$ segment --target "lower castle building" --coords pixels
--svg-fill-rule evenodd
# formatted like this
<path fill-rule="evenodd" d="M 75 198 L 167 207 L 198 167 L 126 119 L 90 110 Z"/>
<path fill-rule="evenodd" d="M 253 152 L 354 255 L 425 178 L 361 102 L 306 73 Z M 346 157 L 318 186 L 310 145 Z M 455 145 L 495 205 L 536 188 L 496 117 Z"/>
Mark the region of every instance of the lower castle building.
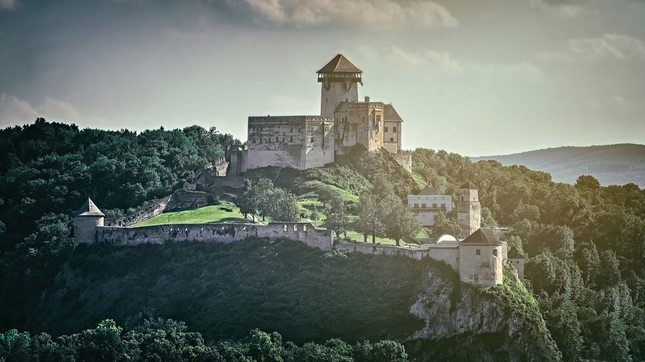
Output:
<path fill-rule="evenodd" d="M 229 164 L 229 175 L 237 175 L 251 169 L 270 166 L 287 167 L 301 170 L 318 167 L 334 162 L 336 156 L 347 154 L 354 145 L 361 145 L 369 151 L 385 150 L 391 153 L 397 161 L 409 170 L 411 169 L 411 155 L 401 153 L 402 118 L 391 104 L 371 101 L 369 97 L 359 102 L 358 95 L 358 84 L 362 84 L 362 72 L 340 53 L 316 73 L 321 84 L 321 115 L 275 116 L 252 116 L 248 118 L 248 131 L 246 147 L 236 147 L 227 151 L 227 160 Z"/>

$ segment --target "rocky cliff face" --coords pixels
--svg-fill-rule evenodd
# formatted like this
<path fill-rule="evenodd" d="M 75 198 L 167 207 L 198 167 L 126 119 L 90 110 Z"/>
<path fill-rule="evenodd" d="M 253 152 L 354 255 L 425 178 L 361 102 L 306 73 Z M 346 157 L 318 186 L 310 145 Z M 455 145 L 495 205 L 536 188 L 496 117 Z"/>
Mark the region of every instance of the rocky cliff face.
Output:
<path fill-rule="evenodd" d="M 510 268 L 506 268 L 504 285 L 486 288 L 477 288 L 437 275 L 436 270 L 432 268 L 424 283 L 423 291 L 409 311 L 425 322 L 425 326 L 411 335 L 407 343 L 411 353 L 418 356 L 421 361 L 442 360 L 497 361 L 561 361 L 561 355 L 547 329 L 537 307 L 537 303 L 517 278 Z"/>

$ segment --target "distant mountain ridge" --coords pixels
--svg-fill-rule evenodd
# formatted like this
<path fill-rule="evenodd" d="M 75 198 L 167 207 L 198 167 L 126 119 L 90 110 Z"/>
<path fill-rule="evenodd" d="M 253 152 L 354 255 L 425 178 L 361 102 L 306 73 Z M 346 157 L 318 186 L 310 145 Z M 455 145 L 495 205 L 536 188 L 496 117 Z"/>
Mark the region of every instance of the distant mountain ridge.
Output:
<path fill-rule="evenodd" d="M 471 157 L 472 162 L 483 160 L 496 160 L 505 166 L 517 164 L 526 166 L 531 169 L 550 173 L 554 181 L 574 184 L 580 175 L 593 175 L 603 186 L 612 185 L 623 185 L 629 183 L 633 183 L 645 189 L 645 145 L 637 144 L 614 144 L 608 145 L 581 147 L 573 147 L 569 146 L 537 150 L 507 155 Z"/>

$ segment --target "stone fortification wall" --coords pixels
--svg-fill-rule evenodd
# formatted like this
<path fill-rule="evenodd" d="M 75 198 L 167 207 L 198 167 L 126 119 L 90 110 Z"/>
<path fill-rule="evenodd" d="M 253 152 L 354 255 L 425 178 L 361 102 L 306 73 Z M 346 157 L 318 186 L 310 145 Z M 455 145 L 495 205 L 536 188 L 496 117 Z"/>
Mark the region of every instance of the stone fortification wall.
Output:
<path fill-rule="evenodd" d="M 376 255 L 380 254 L 387 255 L 400 255 L 407 256 L 414 259 L 420 260 L 425 257 L 429 257 L 435 260 L 443 261 L 452 267 L 455 271 L 459 271 L 458 258 L 459 251 L 458 244 L 450 245 L 440 245 L 420 248 L 412 247 L 411 248 L 388 245 L 365 243 L 340 243 L 335 245 L 336 249 L 349 252 L 355 252 L 372 255 Z"/>
<path fill-rule="evenodd" d="M 124 227 L 132 225 L 147 220 L 164 212 L 168 203 L 172 197 L 172 194 L 163 198 L 155 200 L 151 203 L 138 210 L 134 213 L 121 218 L 109 219 L 105 219 L 104 226 L 109 226 Z"/>
<path fill-rule="evenodd" d="M 112 227 L 97 227 L 96 242 L 105 243 L 112 245 L 135 245 L 149 243 L 160 244 L 170 240 L 177 241 L 228 242 L 239 241 L 249 237 L 272 238 L 270 239 L 283 238 L 300 241 L 309 246 L 325 250 L 332 250 L 332 232 L 325 230 L 317 230 L 311 223 L 274 223 L 267 225 L 239 224 L 184 224 L 166 225 L 134 228 Z"/>
<path fill-rule="evenodd" d="M 151 203 L 139 209 L 133 213 L 122 218 L 106 219 L 104 223 L 106 226 L 127 227 L 147 220 L 164 212 L 175 210 L 188 209 L 202 207 L 207 205 L 207 196 L 205 192 L 184 190 L 179 189 L 171 195 L 155 200 Z"/>

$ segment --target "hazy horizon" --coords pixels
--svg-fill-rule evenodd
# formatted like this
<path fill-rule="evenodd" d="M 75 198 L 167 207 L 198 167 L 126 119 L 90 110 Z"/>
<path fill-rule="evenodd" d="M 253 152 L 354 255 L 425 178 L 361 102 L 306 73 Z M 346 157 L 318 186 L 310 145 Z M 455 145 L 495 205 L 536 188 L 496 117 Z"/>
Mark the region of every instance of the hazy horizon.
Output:
<path fill-rule="evenodd" d="M 403 119 L 403 149 L 432 148 L 472 156 L 505 155 L 555 147 L 645 143 L 645 26 L 645 2 L 634 0 L 531 0 L 516 2 L 369 0 L 319 2 L 314 0 L 174 1 L 138 0 L 46 1 L 0 0 L 0 128 L 31 123 L 38 117 L 95 128 L 136 130 L 181 128 L 195 124 L 220 130 L 245 142 L 248 115 L 319 114 L 320 87 L 315 72 L 340 52 L 363 71 L 364 86 L 359 89 L 359 99 L 369 95 L 373 101 L 391 102 Z"/>

